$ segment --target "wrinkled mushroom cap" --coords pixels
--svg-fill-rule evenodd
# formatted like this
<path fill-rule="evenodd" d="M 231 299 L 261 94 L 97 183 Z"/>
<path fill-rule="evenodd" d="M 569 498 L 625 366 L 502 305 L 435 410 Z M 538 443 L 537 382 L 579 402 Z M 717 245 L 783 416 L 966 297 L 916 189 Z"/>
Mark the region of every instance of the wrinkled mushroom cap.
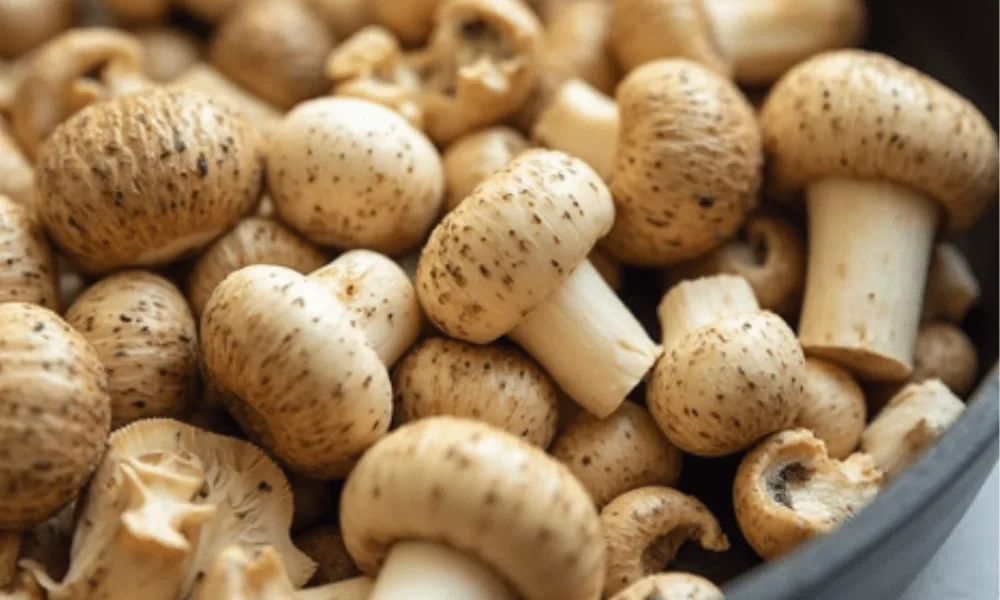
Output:
<path fill-rule="evenodd" d="M 149 77 L 155 81 L 162 82 L 172 81 L 200 60 L 201 50 L 199 42 L 191 35 L 181 29 L 165 27 L 148 27 L 135 32 L 136 37 L 143 46 L 143 59 L 142 68 Z"/>
<path fill-rule="evenodd" d="M 866 398 L 861 388 L 849 373 L 837 365 L 816 358 L 807 358 L 805 362 L 805 373 L 804 386 L 795 426 L 809 430 L 826 445 L 829 454 L 832 458 L 844 460 L 857 448 L 867 420 Z"/>
<path fill-rule="evenodd" d="M 21 206 L 0 193 L 0 264 L 5 266 L 0 271 L 0 302 L 23 302 L 36 304 L 56 311 L 59 305 L 56 287 L 54 259 L 43 230 L 29 208 Z"/>
<path fill-rule="evenodd" d="M 17 58 L 62 31 L 72 26 L 75 19 L 76 5 L 75 0 L 1 0 L 0 5 L 0 58 Z"/>
<path fill-rule="evenodd" d="M 937 81 L 889 57 L 860 50 L 843 50 L 820 54 L 793 68 L 774 85 L 760 114 L 771 179 L 777 194 L 788 195 L 819 179 L 835 177 L 886 181 L 914 189 L 941 204 L 947 231 L 963 231 L 977 221 L 997 193 L 997 136 L 991 124 L 971 103 Z"/>
<path fill-rule="evenodd" d="M 445 202 L 446 211 L 451 211 L 465 199 L 470 196 L 476 187 L 489 176 L 503 168 L 518 155 L 529 147 L 528 141 L 517 132 L 507 127 L 497 126 L 472 133 L 457 140 L 449 146 L 443 156 L 443 163 L 447 195 Z"/>
<path fill-rule="evenodd" d="M 317 563 L 317 570 L 310 583 L 314 585 L 320 585 L 334 583 L 355 577 L 361 574 L 347 550 L 339 526 L 320 526 L 294 536 L 294 544 Z"/>
<path fill-rule="evenodd" d="M 478 559 L 491 568 L 527 600 L 547 600 L 553 598 L 598 599 L 602 583 L 604 558 L 600 523 L 595 509 L 585 490 L 565 467 L 530 444 L 485 424 L 451 417 L 434 417 L 400 427 L 375 445 L 363 456 L 348 479 L 341 500 L 341 525 L 347 548 L 365 574 L 375 574 L 395 541 L 425 540 L 444 544 Z"/>
<path fill-rule="evenodd" d="M 610 600 L 648 600 L 652 599 L 663 600 L 723 600 L 723 594 L 713 583 L 702 577 L 688 573 L 672 572 L 647 576 L 614 595 Z"/>
<path fill-rule="evenodd" d="M 667 58 L 681 58 L 697 62 L 723 76 L 728 76 L 731 70 L 728 57 L 724 55 L 716 39 L 709 16 L 706 12 L 702 0 L 619 0 L 614 2 L 610 26 L 609 45 L 623 71 L 630 72 L 651 61 Z"/>

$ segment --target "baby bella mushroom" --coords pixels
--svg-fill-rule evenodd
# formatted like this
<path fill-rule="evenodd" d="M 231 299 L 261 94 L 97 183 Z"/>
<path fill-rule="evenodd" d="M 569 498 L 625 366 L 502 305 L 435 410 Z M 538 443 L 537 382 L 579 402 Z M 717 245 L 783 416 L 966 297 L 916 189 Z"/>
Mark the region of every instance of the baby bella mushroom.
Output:
<path fill-rule="evenodd" d="M 790 194 L 804 188 L 809 216 L 809 254 L 805 295 L 798 331 L 805 352 L 841 364 L 861 378 L 876 380 L 903 380 L 910 374 L 925 282 L 934 239 L 939 229 L 959 233 L 974 224 L 988 207 L 997 190 L 997 136 L 987 119 L 969 102 L 936 81 L 884 55 L 861 51 L 838 51 L 820 55 L 793 68 L 772 89 L 760 114 L 772 180 L 778 194 Z"/>
<path fill-rule="evenodd" d="M 507 127 L 497 126 L 478 131 L 458 139 L 448 147 L 443 156 L 443 163 L 446 191 L 445 210 L 450 211 L 472 194 L 473 190 L 487 177 L 500 170 L 523 151 L 529 149 L 529 143 L 517 132 Z"/>
<path fill-rule="evenodd" d="M 607 551 L 606 576 L 604 586 L 604 597 L 610 597 L 648 576 L 664 570 L 676 556 L 678 550 L 687 541 L 697 541 L 703 549 L 721 552 L 729 549 L 729 542 L 716 519 L 700 501 L 671 488 L 652 486 L 632 490 L 614 499 L 601 510 L 601 518 Z"/>
<path fill-rule="evenodd" d="M 941 320 L 957 324 L 962 322 L 970 309 L 979 299 L 981 292 L 979 283 L 968 261 L 954 245 L 944 242 L 935 245 L 931 258 L 924 297 L 921 321 L 926 322 Z"/>
<path fill-rule="evenodd" d="M 53 255 L 42 229 L 30 208 L 18 204 L 0 193 L 0 302 L 21 302 L 37 304 L 58 311 L 58 299 Z"/>
<path fill-rule="evenodd" d="M 83 292 L 67 310 L 66 319 L 94 348 L 108 372 L 108 385 L 111 398 L 112 427 L 116 428 L 138 419 L 161 416 L 178 416 L 192 406 L 198 395 L 200 360 L 197 339 L 197 325 L 186 300 L 177 287 L 163 277 L 143 271 L 125 271 L 106 277 Z"/>
<path fill-rule="evenodd" d="M 610 600 L 723 600 L 723 594 L 713 583 L 699 576 L 687 573 L 677 572 L 669 572 L 658 574 L 650 575 L 636 582 L 612 596 Z"/>
<path fill-rule="evenodd" d="M 409 353 L 393 372 L 393 386 L 395 397 L 394 419 L 404 423 L 416 421 L 433 416 L 448 415 L 482 421 L 542 448 L 547 448 L 555 435 L 558 418 L 558 390 L 553 382 L 533 361 L 518 350 L 498 344 L 482 346 L 435 336 L 422 342 Z"/>
<path fill-rule="evenodd" d="M 866 399 L 860 386 L 845 370 L 831 363 L 812 358 L 806 358 L 804 387 L 795 427 L 811 430 L 813 435 L 824 443 L 831 458 L 845 460 L 858 447 L 867 419 Z"/>
<path fill-rule="evenodd" d="M 506 334 L 528 351 L 573 400 L 600 418 L 612 414 L 647 372 L 661 351 L 585 257 L 611 226 L 615 212 L 608 190 L 597 174 L 580 160 L 559 152 L 535 150 L 523 153 L 504 169 L 488 178 L 434 229 L 422 253 L 417 274 L 417 293 L 428 317 L 448 335 L 475 343 L 488 343 Z"/>
<path fill-rule="evenodd" d="M 72 0 L 3 0 L 0 4 L 0 58 L 18 58 L 64 30 L 72 26 L 76 16 L 76 2 Z"/>
<path fill-rule="evenodd" d="M 663 330 L 664 357 L 655 366 L 646 399 L 648 408 L 667 438 L 684 451 L 703 456 L 721 456 L 745 449 L 762 437 L 790 426 L 797 415 L 806 375 L 804 356 L 793 331 L 775 314 L 760 310 L 749 284 L 743 278 L 730 275 L 719 275 L 680 283 L 664 296 L 658 311 Z"/>
<path fill-rule="evenodd" d="M 319 585 L 338 582 L 359 576 L 360 572 L 347 550 L 339 527 L 333 526 L 321 526 L 296 535 L 293 539 L 296 546 L 317 564 L 316 573 L 310 581 L 314 584 Z"/>
<path fill-rule="evenodd" d="M 251 122 L 224 102 L 197 92 L 176 90 L 149 90 L 86 107 L 58 127 L 41 148 L 38 161 L 39 213 L 53 239 L 87 272 L 100 272 L 124 267 L 165 264 L 204 245 L 237 223 L 258 201 L 263 168 L 259 138 Z"/>
<path fill-rule="evenodd" d="M 823 443 L 805 429 L 790 429 L 771 436 L 745 456 L 738 469 L 733 488 L 733 498 L 736 516 L 741 530 L 754 551 L 766 560 L 775 560 L 809 539 L 829 533 L 872 501 L 880 489 L 884 476 L 869 454 L 856 453 L 841 462 L 830 457 Z"/>
<path fill-rule="evenodd" d="M 386 436 L 365 453 L 347 480 L 341 501 L 341 525 L 347 548 L 363 572 L 377 577 L 370 600 L 429 598 L 440 600 L 546 600 L 554 598 L 598 600 L 602 588 L 604 556 L 599 517 L 584 488 L 566 468 L 541 450 L 487 424 L 450 417 L 434 417 L 403 426 Z"/>

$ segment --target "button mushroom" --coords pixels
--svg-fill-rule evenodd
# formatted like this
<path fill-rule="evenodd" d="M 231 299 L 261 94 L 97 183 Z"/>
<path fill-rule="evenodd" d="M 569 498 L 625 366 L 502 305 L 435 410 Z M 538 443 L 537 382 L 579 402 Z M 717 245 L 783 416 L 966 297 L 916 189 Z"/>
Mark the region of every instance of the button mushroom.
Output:
<path fill-rule="evenodd" d="M 346 39 L 366 26 L 370 25 L 375 21 L 370 0 L 306 0 L 309 5 L 333 33 L 337 39 Z"/>
<path fill-rule="evenodd" d="M 609 600 L 723 600 L 723 594 L 713 583 L 699 576 L 687 573 L 673 572 L 660 574 L 650 575 L 634 583 L 614 596 Z"/>
<path fill-rule="evenodd" d="M 809 254 L 805 295 L 798 331 L 805 352 L 838 363 L 864 379 L 899 380 L 909 376 L 921 312 L 921 302 L 934 238 L 940 228 L 953 232 L 963 231 L 976 222 L 992 201 L 997 189 L 997 137 L 989 122 L 970 102 L 928 77 L 884 55 L 860 51 L 838 51 L 820 55 L 793 68 L 773 87 L 760 114 L 773 184 L 778 194 L 790 194 L 804 187 L 809 216 Z"/>
<path fill-rule="evenodd" d="M 0 195 L 5 195 L 15 202 L 26 207 L 33 207 L 35 194 L 34 169 L 22 152 L 3 119 L 0 119 Z M 5 111 L 0 98 L 0 114 Z"/>
<path fill-rule="evenodd" d="M 236 223 L 258 200 L 263 169 L 259 138 L 250 121 L 226 104 L 198 92 L 171 90 L 152 90 L 89 106 L 59 126 L 40 149 L 38 162 L 39 214 L 55 241 L 86 271 L 99 272 L 123 267 L 164 264 L 203 246 Z"/>
<path fill-rule="evenodd" d="M 569 152 L 585 161 L 606 181 L 610 181 L 613 173 L 616 148 L 620 127 L 618 108 L 614 101 L 582 80 L 569 79 L 555 91 L 546 107 L 535 120 L 531 131 L 533 139 L 544 146 Z"/>
<path fill-rule="evenodd" d="M 405 43 L 409 45 L 420 45 L 426 41 L 432 30 L 439 5 L 443 4 L 442 0 L 418 0 L 406 3 L 401 3 L 396 0 L 368 0 L 369 7 L 376 22 L 392 31 Z"/>
<path fill-rule="evenodd" d="M 610 227 L 615 213 L 607 188 L 596 174 L 581 161 L 558 152 L 534 150 L 522 154 L 484 182 L 434 229 L 423 251 L 417 274 L 417 293 L 428 317 L 448 335 L 476 343 L 488 343 L 506 334 L 527 350 L 575 401 L 600 418 L 612 413 L 652 366 L 661 351 L 585 257 Z"/>
<path fill-rule="evenodd" d="M 347 480 L 341 500 L 341 525 L 347 548 L 363 572 L 377 576 L 371 600 L 407 597 L 446 600 L 548 600 L 554 598 L 598 600 L 602 586 L 604 557 L 599 518 L 584 488 L 565 467 L 535 447 L 486 424 L 449 417 L 434 417 L 403 426 L 386 436 L 365 454 Z"/>
<path fill-rule="evenodd" d="M 846 371 L 835 365 L 818 359 L 806 358 L 804 388 L 795 426 L 812 431 L 813 435 L 823 442 L 832 458 L 840 460 L 846 459 L 858 446 L 867 418 L 866 399 L 860 386 Z"/>
<path fill-rule="evenodd" d="M 135 35 L 143 48 L 143 71 L 153 80 L 159 82 L 169 82 L 174 80 L 188 69 L 199 62 L 201 53 L 200 43 L 189 34 L 180 29 L 164 27 L 149 27 L 135 31 Z"/>
<path fill-rule="evenodd" d="M 729 549 L 729 541 L 712 513 L 697 499 L 670 488 L 651 486 L 629 491 L 611 501 L 600 513 L 607 551 L 606 577 L 604 585 L 604 596 L 610 597 L 648 576 L 663 570 L 669 565 L 684 542 L 695 541 L 706 550 L 721 552 Z"/>
<path fill-rule="evenodd" d="M 669 440 L 684 451 L 704 456 L 721 456 L 745 449 L 763 436 L 790 426 L 797 415 L 806 375 L 804 356 L 792 330 L 776 315 L 759 309 L 752 290 L 744 278 L 728 275 L 720 275 L 681 283 L 665 295 L 658 310 L 663 329 L 664 356 L 654 368 L 646 399 L 650 412 Z"/>
<path fill-rule="evenodd" d="M 339 527 L 333 526 L 321 526 L 295 536 L 293 540 L 296 546 L 317 563 L 317 570 L 310 582 L 315 585 L 320 585 L 338 582 L 359 576 L 360 572 L 347 550 Z"/>
<path fill-rule="evenodd" d="M 507 127 L 497 126 L 472 133 L 457 140 L 449 146 L 443 156 L 443 163 L 446 190 L 445 211 L 451 211 L 469 196 L 478 185 L 489 176 L 503 168 L 518 155 L 529 147 L 528 141 L 515 131 Z"/>
<path fill-rule="evenodd" d="M 872 501 L 880 489 L 884 476 L 869 454 L 855 453 L 842 462 L 830 457 L 823 442 L 804 429 L 791 429 L 771 436 L 746 455 L 739 466 L 733 486 L 733 498 L 736 516 L 742 533 L 757 554 L 766 560 L 776 559 L 808 540 L 829 533 Z"/>
<path fill-rule="evenodd" d="M 231 103 L 253 122 L 255 123 L 263 136 L 267 138 L 280 121 L 282 115 L 277 108 L 243 89 L 206 63 L 200 63 L 191 67 L 172 81 L 170 85 L 174 88 L 199 91 Z"/>
<path fill-rule="evenodd" d="M 547 448 L 555 435 L 558 416 L 557 389 L 551 379 L 526 356 L 515 349 L 500 345 L 479 346 L 444 338 L 432 338 L 422 342 L 409 353 L 393 372 L 393 386 L 395 397 L 394 419 L 404 424 L 433 416 L 448 415 L 478 420 L 494 426 L 541 448 Z"/>
<path fill-rule="evenodd" d="M 649 62 L 666 58 L 679 58 L 695 61 L 726 77 L 731 73 L 732 67 L 729 56 L 725 55 L 712 25 L 711 17 L 702 0 L 619 0 L 614 2 L 611 17 L 609 37 L 609 46 L 623 71 L 630 72 Z"/>
<path fill-rule="evenodd" d="M 42 229 L 31 210 L 0 194 L 0 279 L 0 302 L 23 302 L 37 304 L 57 311 L 59 304 L 57 294 L 53 255 Z"/>
<path fill-rule="evenodd" d="M 26 53 L 66 29 L 72 26 L 76 16 L 76 4 L 74 0 L 3 0 L 0 4 L 0 58 L 16 58 Z"/>
<path fill-rule="evenodd" d="M 957 324 L 962 322 L 969 310 L 978 300 L 981 294 L 979 283 L 968 261 L 954 245 L 942 242 L 935 245 L 931 258 L 924 297 L 921 321 L 926 322 L 942 320 Z"/>
<path fill-rule="evenodd" d="M 342 248 L 363 247 L 391 255 L 403 253 L 423 239 L 437 217 L 443 197 L 443 173 L 440 157 L 431 142 L 399 115 L 383 106 L 351 98 L 338 97 L 310 101 L 299 105 L 286 116 L 270 140 L 267 167 L 268 186 L 280 218 L 315 242 Z"/>

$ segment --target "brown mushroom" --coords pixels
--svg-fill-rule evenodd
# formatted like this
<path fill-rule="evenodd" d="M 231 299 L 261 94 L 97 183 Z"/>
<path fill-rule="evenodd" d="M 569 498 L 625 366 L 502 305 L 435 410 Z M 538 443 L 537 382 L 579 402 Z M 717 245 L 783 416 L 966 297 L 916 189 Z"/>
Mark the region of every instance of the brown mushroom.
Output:
<path fill-rule="evenodd" d="M 733 495 L 736 516 L 742 533 L 757 554 L 766 560 L 773 560 L 789 552 L 809 539 L 829 533 L 872 501 L 878 493 L 884 477 L 871 456 L 863 453 L 855 453 L 842 462 L 828 456 L 825 445 L 806 429 L 791 429 L 773 435 L 748 453 L 741 462 L 734 482 Z"/>
<path fill-rule="evenodd" d="M 324 22 L 331 31 L 336 39 L 344 40 L 353 35 L 364 27 L 370 25 L 374 22 L 374 16 L 370 0 L 305 0 L 312 9 Z"/>
<path fill-rule="evenodd" d="M 760 114 L 772 184 L 779 195 L 790 195 L 804 188 L 809 216 L 809 255 L 805 293 L 798 331 L 805 352 L 841 364 L 860 378 L 875 380 L 901 380 L 910 375 L 927 272 L 937 230 L 963 231 L 975 223 L 991 203 L 997 191 L 997 136 L 989 122 L 971 103 L 934 80 L 886 56 L 861 50 L 824 53 L 793 68 L 772 89 Z"/>
<path fill-rule="evenodd" d="M 695 541 L 706 550 L 721 552 L 729 549 L 729 542 L 715 517 L 699 500 L 668 487 L 651 486 L 639 488 L 618 496 L 602 509 L 601 516 L 607 554 L 604 596 L 610 597 L 644 578 L 667 568 L 684 542 Z"/>
<path fill-rule="evenodd" d="M 835 365 L 818 359 L 806 358 L 804 388 L 795 426 L 810 430 L 827 448 L 830 457 L 840 460 L 846 459 L 857 448 L 867 420 L 866 399 L 860 386 L 846 371 Z"/>
<path fill-rule="evenodd" d="M 515 131 L 506 127 L 498 126 L 481 130 L 458 139 L 448 147 L 443 156 L 443 163 L 446 191 L 445 210 L 450 212 L 469 196 L 478 185 L 489 176 L 503 168 L 520 153 L 530 147 L 528 141 Z"/>
<path fill-rule="evenodd" d="M 34 206 L 35 200 L 34 168 L 21 151 L 3 119 L 0 117 L 0 195 L 6 196 L 18 204 L 30 208 Z M 0 106 L 0 113 L 4 112 L 2 106 Z"/>
<path fill-rule="evenodd" d="M 723 600 L 723 594 L 713 583 L 699 576 L 688 573 L 673 572 L 649 575 L 617 593 L 609 600 L 649 600 L 653 598 L 660 600 Z"/>
<path fill-rule="evenodd" d="M 339 527 L 335 526 L 321 526 L 296 535 L 293 539 L 296 546 L 317 563 L 316 573 L 310 581 L 311 585 L 321 585 L 338 582 L 359 576 L 361 573 L 348 552 Z"/>
<path fill-rule="evenodd" d="M 31 210 L 0 194 L 0 266 L 0 302 L 23 302 L 37 304 L 57 311 L 59 306 L 56 286 L 55 271 L 53 255 L 40 224 Z"/>
<path fill-rule="evenodd" d="M 935 244 L 931 257 L 923 303 L 921 321 L 925 323 L 940 320 L 958 324 L 962 322 L 970 309 L 978 300 L 981 294 L 979 283 L 968 261 L 956 247 L 945 242 Z"/>
<path fill-rule="evenodd" d="M 207 63 L 198 63 L 174 79 L 170 84 L 172 88 L 192 90 L 205 93 L 224 101 L 230 102 L 256 125 L 262 135 L 267 138 L 283 117 L 276 107 L 255 96 L 224 76 Z"/>
<path fill-rule="evenodd" d="M 1 0 L 0 5 L 0 58 L 17 58 L 45 42 L 73 25 L 76 17 L 76 2 L 72 0 Z"/>
<path fill-rule="evenodd" d="M 135 35 L 143 49 L 143 57 L 142 70 L 153 80 L 159 82 L 170 82 L 200 61 L 201 48 L 197 39 L 181 29 L 165 27 L 149 27 L 135 31 Z"/>

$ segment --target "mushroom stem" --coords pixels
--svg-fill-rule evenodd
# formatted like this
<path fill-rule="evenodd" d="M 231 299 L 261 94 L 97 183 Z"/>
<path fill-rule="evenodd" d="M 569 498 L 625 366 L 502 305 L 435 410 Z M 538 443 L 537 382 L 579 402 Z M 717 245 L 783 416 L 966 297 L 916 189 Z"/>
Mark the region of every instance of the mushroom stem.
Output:
<path fill-rule="evenodd" d="M 22 537 L 22 532 L 18 531 L 0 531 L 0 588 L 7 585 L 13 578 L 17 570 L 17 561 L 21 545 Z"/>
<path fill-rule="evenodd" d="M 549 148 L 564 151 L 580 158 L 593 168 L 605 181 L 609 181 L 612 173 L 619 129 L 619 115 L 617 105 L 613 100 L 582 80 L 570 80 L 560 87 L 550 104 L 540 115 L 532 131 L 533 138 Z"/>
<path fill-rule="evenodd" d="M 939 213 L 935 204 L 919 193 L 891 183 L 837 179 L 826 179 L 811 184 L 807 190 L 810 242 L 805 296 L 799 324 L 799 339 L 807 354 L 828 359 L 852 371 L 859 377 L 874 380 L 902 380 L 910 374 L 913 364 L 913 352 L 919 327 L 923 294 Z"/>
<path fill-rule="evenodd" d="M 399 542 L 392 547 L 378 575 L 369 600 L 424 600 L 431 597 L 437 600 L 516 600 L 517 596 L 504 581 L 478 561 L 459 552 L 438 544 L 421 542 Z"/>
<path fill-rule="evenodd" d="M 658 308 L 658 315 L 662 328 L 662 342 L 664 349 L 668 349 L 688 334 L 730 316 L 759 311 L 759 306 L 752 289 L 747 281 L 740 276 L 720 275 L 683 282 L 674 287 L 664 296 Z"/>
<path fill-rule="evenodd" d="M 661 353 L 661 349 L 649 337 L 643 328 L 589 261 L 583 261 L 560 288 L 525 317 L 508 335 L 538 361 L 569 396 L 594 415 L 603 418 L 613 413 L 650 369 Z"/>

